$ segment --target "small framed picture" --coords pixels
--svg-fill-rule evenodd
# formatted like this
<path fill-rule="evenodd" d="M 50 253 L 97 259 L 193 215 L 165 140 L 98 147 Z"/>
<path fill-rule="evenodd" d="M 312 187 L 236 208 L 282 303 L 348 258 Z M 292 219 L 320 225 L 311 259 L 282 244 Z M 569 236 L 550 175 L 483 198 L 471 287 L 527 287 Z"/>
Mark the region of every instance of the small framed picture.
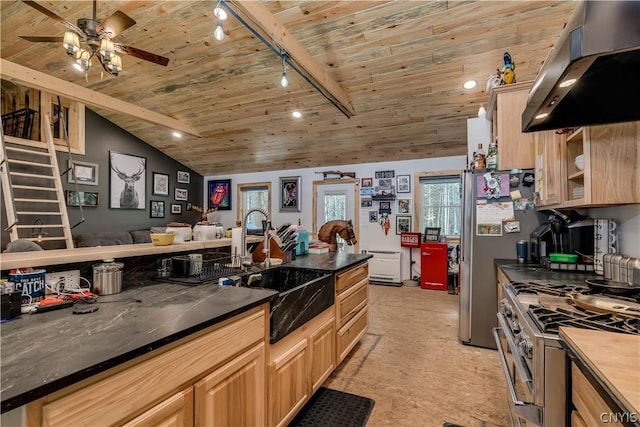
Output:
<path fill-rule="evenodd" d="M 397 179 L 397 192 L 400 193 L 410 193 L 411 191 L 411 187 L 410 182 L 411 176 L 409 175 L 398 175 L 396 179 Z"/>
<path fill-rule="evenodd" d="M 188 190 L 186 189 L 176 188 L 174 194 L 175 201 L 176 200 L 183 201 L 187 201 L 188 197 Z"/>
<path fill-rule="evenodd" d="M 99 197 L 97 192 L 79 192 L 68 190 L 66 192 L 66 202 L 67 206 L 77 207 L 81 206 L 86 207 L 94 207 L 98 206 L 98 197 Z"/>
<path fill-rule="evenodd" d="M 171 213 L 174 214 L 182 214 L 182 204 L 178 204 L 172 203 L 171 206 Z"/>
<path fill-rule="evenodd" d="M 425 227 L 425 230 L 423 236 L 423 242 L 438 242 L 440 237 L 440 233 L 441 229 L 437 227 Z"/>
<path fill-rule="evenodd" d="M 369 211 L 369 222 L 372 223 L 377 223 L 378 221 L 378 212 L 376 211 Z"/>
<path fill-rule="evenodd" d="M 231 179 L 224 179 L 220 180 L 211 180 L 207 182 L 208 190 L 208 209 L 227 210 L 231 210 L 232 206 L 231 201 Z"/>
<path fill-rule="evenodd" d="M 150 217 L 153 218 L 164 218 L 165 216 L 165 201 L 151 200 L 150 203 Z"/>
<path fill-rule="evenodd" d="M 190 172 L 184 171 L 177 171 L 177 182 L 180 183 L 184 183 L 189 184 L 190 182 Z"/>
<path fill-rule="evenodd" d="M 167 196 L 169 195 L 169 175 L 167 174 L 153 172 L 153 188 L 152 195 Z"/>
<path fill-rule="evenodd" d="M 373 187 L 373 178 L 362 178 L 361 185 L 361 187 Z"/>
<path fill-rule="evenodd" d="M 361 200 L 361 207 L 372 207 L 373 205 L 373 201 L 371 197 L 362 197 Z"/>
<path fill-rule="evenodd" d="M 397 202 L 397 213 L 400 214 L 410 214 L 411 212 L 411 200 L 409 199 L 398 199 Z"/>
<path fill-rule="evenodd" d="M 301 178 L 300 176 L 293 176 L 289 177 L 281 177 L 280 180 L 281 198 L 280 211 L 300 212 L 301 210 L 300 192 Z"/>
<path fill-rule="evenodd" d="M 383 210 L 391 210 L 391 203 L 388 201 L 383 201 L 385 202 L 380 202 L 380 209 Z"/>
<path fill-rule="evenodd" d="M 411 232 L 411 227 L 412 217 L 410 216 L 396 216 L 396 234 L 399 235 L 404 232 Z"/>
<path fill-rule="evenodd" d="M 192 203 L 190 202 L 189 201 L 186 205 L 186 210 L 188 211 L 192 211 L 193 207 Z"/>
<path fill-rule="evenodd" d="M 73 166 L 69 159 L 68 164 L 69 169 L 67 173 L 67 177 L 68 183 L 74 183 L 83 184 L 98 186 L 98 164 L 84 162 L 73 160 Z"/>

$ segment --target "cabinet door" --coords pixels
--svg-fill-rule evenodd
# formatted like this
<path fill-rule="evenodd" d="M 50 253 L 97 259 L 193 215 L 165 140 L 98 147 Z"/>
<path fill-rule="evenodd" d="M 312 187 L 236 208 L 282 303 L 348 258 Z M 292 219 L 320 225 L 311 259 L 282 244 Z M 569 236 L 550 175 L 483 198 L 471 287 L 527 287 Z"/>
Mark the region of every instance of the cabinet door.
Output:
<path fill-rule="evenodd" d="M 189 387 L 183 391 L 178 393 L 162 402 L 124 425 L 123 427 L 183 427 L 193 426 L 194 410 L 193 388 Z"/>
<path fill-rule="evenodd" d="M 349 322 L 337 332 L 336 336 L 337 346 L 336 363 L 339 365 L 364 334 L 368 326 L 368 307 L 365 307 Z"/>
<path fill-rule="evenodd" d="M 448 245 L 445 243 L 423 243 L 421 246 L 421 288 L 425 289 L 446 290 L 448 277 Z"/>
<path fill-rule="evenodd" d="M 548 207 L 560 205 L 564 199 L 563 185 L 564 179 L 564 160 L 565 136 L 558 134 L 554 131 L 536 132 L 538 151 L 538 160 L 541 162 L 536 161 L 536 189 L 540 198 L 538 207 Z M 539 166 L 541 170 L 537 170 Z"/>
<path fill-rule="evenodd" d="M 265 347 L 264 342 L 238 356 L 195 384 L 195 413 L 196 425 L 203 426 L 260 426 L 265 424 Z"/>
<path fill-rule="evenodd" d="M 601 414 L 613 414 L 614 412 L 599 394 L 580 370 L 575 363 L 571 363 L 572 395 L 572 402 L 580 416 L 584 420 L 585 424 L 590 426 L 603 425 Z M 612 419 L 606 425 L 622 427 L 622 424 Z"/>
<path fill-rule="evenodd" d="M 308 356 L 307 339 L 303 339 L 270 365 L 269 409 L 271 424 L 276 426 L 287 425 L 308 400 L 310 387 L 307 362 Z"/>
<path fill-rule="evenodd" d="M 317 390 L 333 371 L 335 367 L 335 323 L 333 317 L 311 335 L 309 340 L 311 348 L 310 351 L 311 378 L 310 385 L 311 387 L 310 396 Z"/>
<path fill-rule="evenodd" d="M 534 133 L 522 133 L 522 115 L 525 109 L 529 90 L 532 82 L 526 82 L 498 87 L 493 89 L 497 97 L 496 126 L 496 135 L 498 142 L 498 168 L 502 170 L 535 168 L 534 156 L 535 141 Z"/>
<path fill-rule="evenodd" d="M 366 277 L 356 285 L 341 293 L 337 296 L 336 303 L 336 315 L 337 327 L 339 328 L 343 326 L 361 310 L 367 304 L 368 300 L 369 281 Z"/>

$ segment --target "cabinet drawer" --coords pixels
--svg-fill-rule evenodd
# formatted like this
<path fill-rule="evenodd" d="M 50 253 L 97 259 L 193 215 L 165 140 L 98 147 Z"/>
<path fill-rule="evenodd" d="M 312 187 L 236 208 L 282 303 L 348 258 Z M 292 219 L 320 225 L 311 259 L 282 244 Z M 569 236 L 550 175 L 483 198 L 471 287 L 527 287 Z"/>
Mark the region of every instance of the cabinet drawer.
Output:
<path fill-rule="evenodd" d="M 351 350 L 366 331 L 368 324 L 368 307 L 365 307 L 349 322 L 338 331 L 337 338 L 337 365 L 341 362 Z"/>
<path fill-rule="evenodd" d="M 349 289 L 338 295 L 336 307 L 336 319 L 338 319 L 338 328 L 342 327 L 358 313 L 368 302 L 368 280 L 365 278 Z"/>
<path fill-rule="evenodd" d="M 115 425 L 129 419 L 154 403 L 162 400 L 199 376 L 203 375 L 241 351 L 260 341 L 265 339 L 265 308 L 260 307 L 230 320 L 217 329 L 186 342 L 181 345 L 112 375 L 101 381 L 94 383 L 43 406 L 42 419 L 45 426 Z"/>
<path fill-rule="evenodd" d="M 591 426 L 602 425 L 601 414 L 611 414 L 614 412 L 607 404 L 576 365 L 573 362 L 571 366 L 572 390 L 572 401 L 578 413 L 584 421 L 586 425 Z M 606 426 L 621 426 L 623 425 L 610 419 Z"/>
<path fill-rule="evenodd" d="M 336 275 L 336 293 L 339 293 L 358 283 L 363 279 L 368 277 L 368 263 L 364 263 L 349 270 L 340 273 Z"/>
<path fill-rule="evenodd" d="M 572 411 L 571 416 L 571 427 L 588 427 L 580 415 L 577 411 Z"/>

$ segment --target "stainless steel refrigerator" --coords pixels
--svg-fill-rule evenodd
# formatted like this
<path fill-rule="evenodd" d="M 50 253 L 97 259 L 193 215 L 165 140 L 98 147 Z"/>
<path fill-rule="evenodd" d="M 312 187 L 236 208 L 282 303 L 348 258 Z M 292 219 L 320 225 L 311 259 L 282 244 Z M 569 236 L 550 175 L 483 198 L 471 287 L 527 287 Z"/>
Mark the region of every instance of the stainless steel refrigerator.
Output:
<path fill-rule="evenodd" d="M 485 178 L 486 171 L 466 171 L 462 172 L 463 208 L 463 220 L 461 234 L 461 248 L 459 312 L 459 340 L 466 344 L 495 349 L 496 345 L 492 334 L 492 328 L 497 327 L 497 280 L 494 259 L 516 259 L 516 241 L 525 239 L 528 245 L 530 234 L 546 216 L 538 213 L 534 210 L 514 210 L 515 221 L 519 223 L 519 232 L 506 233 L 504 222 L 500 224 L 502 230 L 499 237 L 496 228 L 481 227 L 478 231 L 478 212 L 477 203 L 514 202 L 510 197 L 511 191 L 518 190 L 521 196 L 520 202 L 529 198 L 533 201 L 533 170 L 525 170 L 517 174 L 520 182 L 516 187 L 512 187 L 515 183 L 504 184 L 505 179 L 512 181 L 508 171 L 497 172 L 500 177 L 500 192 L 496 194 L 495 187 L 491 187 L 488 194 Z M 486 210 L 482 210 L 481 224 L 487 222 Z M 522 184 L 524 176 L 531 186 Z"/>

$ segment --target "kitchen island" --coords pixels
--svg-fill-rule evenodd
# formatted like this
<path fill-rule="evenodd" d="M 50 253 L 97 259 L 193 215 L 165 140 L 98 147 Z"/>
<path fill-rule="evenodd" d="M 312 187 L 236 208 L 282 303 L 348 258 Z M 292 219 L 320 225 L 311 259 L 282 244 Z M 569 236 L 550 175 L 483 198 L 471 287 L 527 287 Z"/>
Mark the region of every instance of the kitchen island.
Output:
<path fill-rule="evenodd" d="M 255 403 L 259 409 L 251 416 L 261 425 L 266 415 L 267 383 L 265 373 L 269 364 L 269 301 L 277 295 L 277 291 L 212 285 L 188 286 L 164 283 L 147 283 L 113 295 L 100 297 L 97 304 L 99 311 L 83 315 L 74 315 L 71 308 L 30 315 L 3 324 L 1 332 L 2 398 L 2 413 L 26 404 L 28 424 L 40 425 L 45 418 L 47 424 L 82 423 L 122 423 L 159 406 L 164 408 L 166 398 L 194 400 L 185 396 L 186 391 L 170 396 L 186 386 L 185 390 L 195 390 L 195 402 L 204 402 L 214 383 L 220 386 L 220 381 L 211 380 L 210 375 L 227 382 L 230 372 L 251 372 L 244 380 L 246 385 L 258 380 L 259 396 L 245 399 L 247 404 Z M 363 271 L 368 255 L 323 254 L 300 257 L 290 266 L 321 269 L 334 273 L 339 283 L 340 276 L 352 270 Z M 323 324 L 330 318 L 333 326 L 334 310 L 332 306 L 319 317 Z M 93 418 L 83 413 L 81 422 L 70 417 L 87 411 L 86 406 L 92 407 Z M 322 336 L 333 344 L 341 339 L 334 334 Z M 116 389 L 104 391 L 105 383 L 121 383 Z M 239 360 L 240 371 L 224 367 Z M 127 403 L 119 412 L 109 406 Z M 338 365 L 333 354 L 330 372 Z M 230 415 L 244 408 L 227 408 Z M 352 341 L 363 333 L 363 328 L 357 336 L 348 335 Z M 127 383 L 128 378 L 136 378 L 136 384 Z M 221 403 L 217 394 L 211 402 Z M 154 372 L 161 372 L 162 376 L 153 378 Z M 101 404 L 104 411 L 94 411 Z M 117 402 L 109 402 L 111 395 Z"/>

